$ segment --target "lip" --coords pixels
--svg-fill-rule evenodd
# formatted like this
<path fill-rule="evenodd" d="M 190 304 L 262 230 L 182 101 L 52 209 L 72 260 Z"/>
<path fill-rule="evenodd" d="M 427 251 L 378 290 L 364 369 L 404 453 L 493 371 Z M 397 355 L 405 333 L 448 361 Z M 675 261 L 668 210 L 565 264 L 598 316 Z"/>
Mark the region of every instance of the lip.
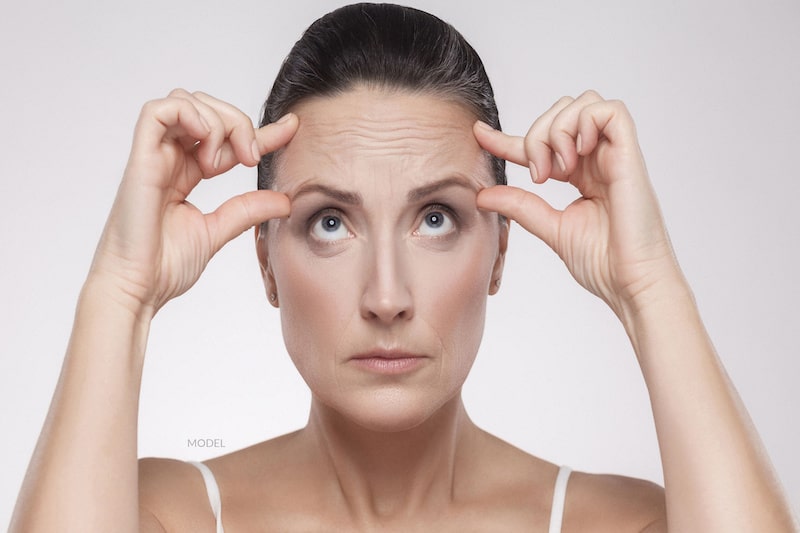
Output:
<path fill-rule="evenodd" d="M 407 373 L 415 370 L 421 366 L 428 357 L 426 356 L 402 351 L 388 350 L 376 350 L 371 352 L 356 355 L 351 358 L 350 362 L 361 369 L 375 373 L 391 375 Z"/>

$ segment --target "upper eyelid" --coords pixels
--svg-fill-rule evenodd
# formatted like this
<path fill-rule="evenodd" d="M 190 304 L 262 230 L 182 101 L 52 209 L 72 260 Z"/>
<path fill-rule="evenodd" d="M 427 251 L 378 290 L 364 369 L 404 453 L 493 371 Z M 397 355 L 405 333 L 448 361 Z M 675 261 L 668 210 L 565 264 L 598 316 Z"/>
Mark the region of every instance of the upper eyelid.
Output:
<path fill-rule="evenodd" d="M 414 226 L 413 232 L 418 231 L 419 225 L 423 223 L 426 215 L 432 212 L 441 211 L 451 218 L 457 230 L 460 222 L 460 217 L 456 209 L 445 203 L 438 201 L 431 201 L 422 206 L 417 216 L 418 221 Z M 306 225 L 307 232 L 310 233 L 315 224 L 324 216 L 329 214 L 340 218 L 342 223 L 349 233 L 353 233 L 351 226 L 348 222 L 345 209 L 331 205 L 316 210 L 307 218 Z"/>
<path fill-rule="evenodd" d="M 412 231 L 413 235 L 430 239 L 440 239 L 449 237 L 459 232 L 461 225 L 459 217 L 455 210 L 445 204 L 437 203 L 432 203 L 426 205 L 422 210 L 420 214 L 420 219 Z M 420 227 L 424 222 L 425 217 L 432 212 L 443 212 L 446 216 L 450 218 L 453 225 L 453 229 L 442 235 L 420 235 Z"/>
<path fill-rule="evenodd" d="M 322 217 L 327 214 L 331 214 L 340 217 L 344 224 L 346 216 L 344 210 L 338 207 L 332 206 L 327 206 L 320 209 L 315 210 L 307 219 L 306 223 L 309 229 Z"/>
<path fill-rule="evenodd" d="M 421 211 L 424 216 L 431 212 L 436 211 L 443 211 L 449 216 L 454 219 L 454 222 L 458 222 L 459 218 L 457 210 L 450 206 L 444 203 L 438 202 L 433 202 L 425 205 Z"/>
<path fill-rule="evenodd" d="M 306 234 L 318 242 L 327 244 L 340 242 L 345 239 L 337 239 L 329 241 L 319 238 L 313 235 L 314 226 L 319 222 L 321 218 L 327 215 L 331 215 L 339 218 L 342 224 L 347 231 L 349 236 L 352 236 L 353 232 L 346 220 L 346 217 L 341 209 L 329 206 L 316 211 L 307 220 L 305 226 L 306 230 Z"/>

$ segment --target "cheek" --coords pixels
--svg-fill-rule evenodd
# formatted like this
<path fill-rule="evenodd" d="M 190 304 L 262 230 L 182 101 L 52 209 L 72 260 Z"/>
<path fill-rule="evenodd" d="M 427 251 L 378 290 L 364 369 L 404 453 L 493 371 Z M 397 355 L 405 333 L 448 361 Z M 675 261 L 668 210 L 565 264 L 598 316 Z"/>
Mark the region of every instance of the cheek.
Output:
<path fill-rule="evenodd" d="M 338 347 L 352 347 L 353 341 L 343 337 L 350 335 L 364 342 L 363 335 L 371 335 L 370 325 L 363 323 L 359 306 L 365 286 L 360 274 L 365 271 L 364 258 L 356 248 L 332 258 L 320 258 L 288 237 L 277 237 L 271 245 L 271 259 L 278 292 L 284 341 L 288 352 L 304 379 L 314 388 L 337 380 L 336 351 Z M 464 380 L 477 353 L 484 329 L 486 302 L 496 251 L 485 243 L 497 241 L 497 233 L 487 229 L 466 235 L 450 250 L 431 250 L 412 243 L 406 250 L 405 272 L 400 275 L 412 294 L 414 319 L 402 331 L 419 339 L 427 339 L 424 345 L 435 352 L 441 350 L 440 379 L 455 383 Z"/>
<path fill-rule="evenodd" d="M 355 277 L 346 274 L 354 271 L 349 258 L 337 258 L 335 262 L 315 257 L 302 247 L 285 240 L 277 239 L 276 251 L 273 268 L 280 305 L 282 331 L 286 348 L 297 368 L 307 381 L 323 379 L 334 375 L 335 363 L 333 358 L 324 358 L 321 365 L 319 356 L 337 344 L 357 310 L 352 307 L 353 294 L 359 291 Z"/>
<path fill-rule="evenodd" d="M 471 363 L 475 356 L 482 337 L 485 319 L 486 301 L 493 262 L 484 245 L 474 241 L 457 252 L 445 253 L 441 257 L 431 258 L 426 262 L 420 261 L 420 265 L 427 268 L 417 277 L 426 280 L 425 287 L 417 286 L 416 308 L 420 317 L 427 322 L 440 338 L 443 350 L 457 363 L 467 362 Z"/>

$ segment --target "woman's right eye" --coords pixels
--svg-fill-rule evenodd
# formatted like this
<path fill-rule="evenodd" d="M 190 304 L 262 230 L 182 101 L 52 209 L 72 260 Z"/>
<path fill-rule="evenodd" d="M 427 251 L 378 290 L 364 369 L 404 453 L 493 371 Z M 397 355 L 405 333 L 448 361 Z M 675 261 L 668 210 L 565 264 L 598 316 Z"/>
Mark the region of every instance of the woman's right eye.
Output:
<path fill-rule="evenodd" d="M 313 224 L 311 231 L 312 235 L 317 239 L 323 241 L 332 242 L 345 239 L 351 235 L 341 218 L 334 214 L 321 214 Z"/>

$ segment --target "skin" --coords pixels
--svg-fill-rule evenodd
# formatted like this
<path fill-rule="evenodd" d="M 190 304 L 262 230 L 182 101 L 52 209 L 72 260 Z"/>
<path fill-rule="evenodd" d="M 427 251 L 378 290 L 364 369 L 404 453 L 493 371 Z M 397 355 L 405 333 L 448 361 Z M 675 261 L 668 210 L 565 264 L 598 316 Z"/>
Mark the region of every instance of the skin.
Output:
<path fill-rule="evenodd" d="M 483 336 L 486 298 L 498 289 L 509 230 L 495 213 L 477 209 L 478 193 L 494 184 L 484 151 L 473 134 L 474 116 L 464 108 L 435 96 L 360 89 L 335 97 L 308 100 L 294 109 L 300 127 L 278 158 L 275 189 L 290 198 L 293 213 L 287 218 L 272 221 L 256 242 L 267 294 L 277 295 L 287 350 L 313 393 L 308 425 L 300 431 L 209 462 L 223 493 L 228 529 L 379 531 L 478 530 L 546 531 L 557 467 L 527 454 L 478 429 L 467 416 L 460 393 Z M 571 482 L 569 528 L 600 523 L 617 532 L 622 524 L 633 532 L 664 516 L 661 488 L 640 480 L 575 473 Z M 354 355 L 386 350 L 423 355 L 422 364 L 412 372 L 389 376 L 366 371 L 352 361 Z M 177 463 L 158 463 L 146 465 L 148 477 L 171 466 L 196 483 L 197 475 Z M 447 221 L 434 228 L 426 217 L 434 212 Z M 197 511 L 207 514 L 204 490 L 200 490 Z M 332 216 L 339 225 L 333 232 L 323 231 Z M 309 512 L 307 501 L 320 502 Z M 167 530 L 185 527 L 175 522 Z"/>
<path fill-rule="evenodd" d="M 535 121 L 526 136 L 511 136 L 481 125 L 464 109 L 435 96 L 359 90 L 334 97 L 306 102 L 278 123 L 255 130 L 242 111 L 207 95 L 176 90 L 169 97 L 146 104 L 137 124 L 131 156 L 77 307 L 74 328 L 50 411 L 21 490 L 10 531 L 215 531 L 200 472 L 186 462 L 136 458 L 138 398 L 150 321 L 166 302 L 190 289 L 216 251 L 237 234 L 272 219 L 256 240 L 267 292 L 281 309 L 287 348 L 314 394 L 308 425 L 301 430 L 207 462 L 221 487 L 224 525 L 227 531 L 546 531 L 557 468 L 482 431 L 469 420 L 459 392 L 479 344 L 486 298 L 502 271 L 507 234 L 496 213 L 518 223 L 552 247 L 578 282 L 608 303 L 628 333 L 649 389 L 667 489 L 629 478 L 573 473 L 567 494 L 563 531 L 796 531 L 796 526 L 755 431 L 707 336 L 688 287 L 675 260 L 638 146 L 632 120 L 624 106 L 593 93 L 562 99 Z M 237 164 L 255 165 L 261 154 L 280 149 L 276 191 L 252 191 L 228 200 L 206 215 L 185 200 L 200 180 L 218 176 Z M 574 185 L 582 197 L 560 212 L 530 190 L 492 185 L 482 149 L 530 169 L 534 184 L 555 178 Z M 390 375 L 367 372 L 351 356 L 400 350 L 421 356 L 413 371 Z M 442 204 L 449 206 L 458 222 L 435 240 L 428 231 L 441 229 Z M 424 194 L 408 195 L 455 175 L 459 183 Z M 333 243 L 318 222 L 337 215 Z M 359 193 L 360 203 L 347 195 L 319 192 L 332 189 Z"/>
<path fill-rule="evenodd" d="M 434 97 L 383 94 L 360 89 L 333 99 L 312 99 L 295 108 L 301 127 L 281 155 L 275 189 L 291 198 L 292 216 L 270 223 L 268 234 L 259 236 L 258 249 L 268 293 L 278 294 L 284 338 L 289 353 L 315 396 L 314 418 L 319 402 L 359 425 L 375 431 L 400 431 L 418 426 L 459 393 L 475 357 L 482 336 L 487 295 L 501 275 L 508 232 L 496 215 L 476 209 L 477 192 L 492 184 L 483 152 L 471 133 L 472 117 L 457 105 L 443 105 Z M 423 355 L 421 367 L 408 375 L 386 377 L 363 371 L 351 358 L 377 349 Z M 320 215 L 342 225 L 336 232 L 322 230 Z M 441 217 L 438 227 L 427 221 L 426 216 Z M 350 194 L 353 198 L 336 198 L 333 191 Z"/>

